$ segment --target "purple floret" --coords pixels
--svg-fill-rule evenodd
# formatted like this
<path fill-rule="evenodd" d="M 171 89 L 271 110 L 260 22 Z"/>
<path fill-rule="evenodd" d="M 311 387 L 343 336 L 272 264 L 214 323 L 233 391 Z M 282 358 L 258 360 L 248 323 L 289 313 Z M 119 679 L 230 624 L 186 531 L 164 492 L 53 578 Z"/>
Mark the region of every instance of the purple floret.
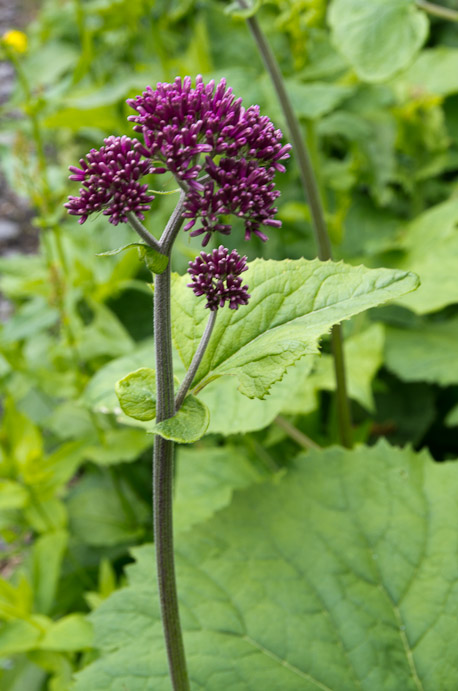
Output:
<path fill-rule="evenodd" d="M 142 221 L 144 217 L 143 212 L 149 210 L 153 195 L 148 194 L 148 185 L 138 183 L 139 179 L 153 171 L 150 160 L 142 160 L 141 154 L 133 148 L 137 142 L 125 136 L 121 137 L 110 136 L 104 140 L 105 145 L 100 150 L 92 149 L 85 159 L 80 160 L 81 168 L 70 166 L 71 180 L 81 182 L 80 196 L 70 196 L 65 206 L 70 214 L 80 216 L 79 223 L 84 223 L 90 214 L 101 211 L 108 216 L 111 223 L 116 225 L 120 222 L 127 222 L 127 212 L 133 212 Z"/>
<path fill-rule="evenodd" d="M 241 274 L 248 269 L 246 262 L 247 257 L 240 257 L 236 250 L 230 251 L 221 245 L 218 249 L 214 249 L 211 254 L 202 251 L 194 261 L 190 262 L 188 270 L 192 278 L 192 282 L 188 284 L 197 296 L 205 295 L 207 299 L 206 307 L 214 311 L 228 302 L 230 309 L 237 309 L 241 305 L 246 305 L 250 297 L 247 285 L 242 286 Z"/>

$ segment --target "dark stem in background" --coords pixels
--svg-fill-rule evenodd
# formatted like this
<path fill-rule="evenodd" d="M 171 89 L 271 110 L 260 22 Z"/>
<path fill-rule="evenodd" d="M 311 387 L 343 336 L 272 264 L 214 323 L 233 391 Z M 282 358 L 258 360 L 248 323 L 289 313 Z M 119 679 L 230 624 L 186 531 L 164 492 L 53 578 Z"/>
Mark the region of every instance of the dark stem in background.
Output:
<path fill-rule="evenodd" d="M 450 8 L 445 7 L 429 2 L 426 0 L 416 0 L 417 7 L 421 9 L 430 14 L 449 21 L 458 22 L 458 12 Z"/>
<path fill-rule="evenodd" d="M 267 42 L 255 17 L 248 17 L 247 22 L 272 81 L 285 117 L 294 151 L 297 160 L 302 183 L 310 208 L 312 219 L 312 223 L 318 247 L 318 256 L 321 261 L 332 260 L 332 252 L 321 200 L 316 179 L 309 155 L 296 117 L 284 85 L 284 81 L 276 59 Z M 340 438 L 342 445 L 348 448 L 352 446 L 351 433 L 351 418 L 349 401 L 347 393 L 342 331 L 339 323 L 332 328 L 332 341 L 334 366 L 336 382 L 336 393 Z M 246 0 L 238 0 L 239 6 L 243 9 L 247 9 Z"/>

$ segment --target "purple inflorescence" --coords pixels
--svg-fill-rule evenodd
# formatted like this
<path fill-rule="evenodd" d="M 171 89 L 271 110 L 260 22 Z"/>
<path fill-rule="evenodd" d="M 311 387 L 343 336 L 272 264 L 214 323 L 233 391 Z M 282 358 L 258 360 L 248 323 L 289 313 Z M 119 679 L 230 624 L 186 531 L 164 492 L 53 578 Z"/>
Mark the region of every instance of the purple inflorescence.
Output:
<path fill-rule="evenodd" d="M 282 134 L 266 116 L 261 116 L 258 105 L 243 109 L 241 99 L 237 100 L 223 78 L 216 87 L 213 81 L 206 85 L 199 75 L 193 88 L 190 77 L 176 78 L 173 84 L 158 83 L 155 91 L 149 86 L 142 95 L 127 101 L 138 114 L 128 118 L 135 123 L 134 130 L 142 135 L 143 143 L 136 146 L 143 155 L 151 157 L 160 167 L 157 172 L 169 170 L 188 188 L 184 216 L 190 219 L 184 230 L 199 226 L 192 231 L 192 235 L 204 235 L 203 245 L 207 244 L 213 232 L 229 233 L 232 227 L 221 217 L 232 214 L 244 220 L 247 240 L 254 234 L 265 240 L 267 239 L 260 229 L 261 225 L 279 227 L 281 223 L 272 219 L 277 209 L 273 205 L 279 194 L 273 183 L 275 172 L 285 170 L 281 161 L 289 157 L 290 145 L 281 145 Z"/>
<path fill-rule="evenodd" d="M 81 182 L 80 196 L 71 196 L 66 206 L 70 214 L 78 215 L 82 224 L 92 212 L 103 211 L 113 224 L 127 221 L 127 212 L 132 211 L 141 221 L 153 198 L 138 180 L 146 174 L 171 172 L 186 192 L 183 216 L 188 220 L 184 230 L 192 230 L 191 235 L 203 235 L 203 245 L 207 245 L 214 231 L 229 235 L 231 228 L 227 216 L 233 215 L 244 221 L 246 240 L 253 234 L 264 240 L 268 239 L 260 227 L 281 227 L 280 221 L 273 219 L 276 212 L 275 201 L 279 195 L 274 183 L 275 173 L 285 171 L 282 161 L 289 157 L 290 145 L 281 145 L 281 130 L 276 129 L 268 117 L 260 114 L 258 106 L 243 107 L 241 99 L 237 100 L 223 78 L 217 86 L 213 80 L 206 85 L 199 75 L 193 88 L 190 77 L 176 78 L 172 84 L 158 83 L 155 89 L 147 87 L 143 94 L 127 101 L 137 114 L 128 117 L 134 124 L 134 130 L 141 135 L 141 140 L 109 137 L 100 151 L 94 149 L 80 162 L 81 168 L 71 167 L 71 179 Z"/>
<path fill-rule="evenodd" d="M 202 251 L 194 261 L 190 262 L 188 271 L 192 277 L 192 282 L 188 284 L 197 296 L 205 295 L 207 299 L 206 307 L 213 311 L 224 306 L 225 302 L 229 302 L 230 309 L 237 309 L 241 305 L 246 305 L 250 296 L 246 285 L 242 286 L 242 280 L 239 275 L 247 270 L 246 257 L 240 257 L 236 250 L 230 251 L 221 245 L 218 249 L 214 249 L 211 254 Z"/>
<path fill-rule="evenodd" d="M 65 206 L 70 214 L 81 216 L 78 223 L 84 223 L 90 214 L 101 211 L 108 216 L 111 223 L 116 225 L 120 222 L 127 222 L 127 212 L 131 211 L 142 221 L 144 217 L 143 212 L 149 209 L 154 196 L 148 194 L 148 184 L 141 185 L 138 180 L 152 171 L 151 162 L 143 159 L 139 151 L 134 148 L 136 141 L 125 136 L 121 137 L 110 136 L 104 140 L 105 145 L 98 150 L 92 149 L 85 159 L 80 160 L 81 168 L 70 166 L 70 179 L 82 183 L 79 197 L 71 196 Z"/>

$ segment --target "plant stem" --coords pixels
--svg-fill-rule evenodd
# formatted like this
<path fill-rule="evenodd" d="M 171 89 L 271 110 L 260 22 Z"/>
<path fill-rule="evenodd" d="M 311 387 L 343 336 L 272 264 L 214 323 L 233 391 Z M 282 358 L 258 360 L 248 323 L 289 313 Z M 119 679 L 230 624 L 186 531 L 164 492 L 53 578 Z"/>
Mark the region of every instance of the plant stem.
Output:
<path fill-rule="evenodd" d="M 161 248 L 159 243 L 149 232 L 133 212 L 127 212 L 127 217 L 130 225 L 145 242 L 151 247 L 160 253 Z"/>
<path fill-rule="evenodd" d="M 190 691 L 179 614 L 174 561 L 172 504 L 173 464 L 174 444 L 156 435 L 154 444 L 153 463 L 153 500 L 154 530 L 160 607 L 173 691 Z M 154 331 L 156 358 L 157 403 L 156 416 L 157 422 L 170 418 L 175 414 L 170 305 L 171 301 L 170 280 L 170 261 L 165 271 L 155 277 L 154 304 Z"/>
<path fill-rule="evenodd" d="M 430 14 L 441 18 L 449 21 L 458 22 L 458 12 L 452 9 L 437 5 L 426 0 L 416 0 L 416 5 L 421 9 Z"/>
<path fill-rule="evenodd" d="M 308 450 L 318 450 L 323 448 L 317 444 L 310 438 L 298 429 L 291 423 L 286 419 L 280 415 L 275 418 L 276 424 L 280 427 L 297 443 L 304 448 Z"/>
<path fill-rule="evenodd" d="M 318 258 L 322 261 L 332 260 L 332 251 L 321 199 L 316 178 L 307 148 L 302 137 L 299 123 L 291 104 L 278 63 L 260 27 L 256 17 L 252 16 L 246 19 L 277 94 L 289 131 L 298 164 L 301 181 L 310 207 L 312 222 L 318 249 Z M 341 325 L 335 325 L 332 330 L 333 357 L 336 382 L 337 400 L 340 439 L 343 446 L 351 448 L 351 418 L 349 401 L 346 389 L 345 366 L 342 337 Z M 237 0 L 241 8 L 248 9 L 245 0 Z"/>
<path fill-rule="evenodd" d="M 186 195 L 186 190 L 182 189 L 178 203 L 173 212 L 166 227 L 163 232 L 159 242 L 160 250 L 163 253 L 169 255 L 174 241 L 184 221 L 182 214 Z"/>
<path fill-rule="evenodd" d="M 184 379 L 181 385 L 175 400 L 175 407 L 177 411 L 181 406 L 196 374 L 211 337 L 217 314 L 217 310 L 210 311 L 210 315 L 200 342 Z"/>

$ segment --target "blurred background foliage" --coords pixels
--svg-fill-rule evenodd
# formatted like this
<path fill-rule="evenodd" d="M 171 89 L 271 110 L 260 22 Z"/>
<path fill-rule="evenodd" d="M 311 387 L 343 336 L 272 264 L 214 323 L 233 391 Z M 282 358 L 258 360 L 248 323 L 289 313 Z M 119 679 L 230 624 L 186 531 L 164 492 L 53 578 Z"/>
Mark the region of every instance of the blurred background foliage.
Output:
<path fill-rule="evenodd" d="M 0 621 L 0 684 L 5 691 L 67 691 L 74 671 L 93 659 L 92 630 L 84 616 L 123 583 L 122 568 L 130 559 L 128 548 L 153 539 L 149 514 L 151 438 L 121 415 L 112 390 L 115 381 L 135 367 L 152 365 L 152 315 L 150 279 L 134 251 L 102 258 L 96 255 L 132 241 L 128 227 L 111 227 L 102 215 L 80 226 L 62 208 L 68 194 L 76 193 L 66 169 L 109 134 L 131 134 L 126 99 L 140 93 L 146 85 L 189 74 L 217 80 L 223 77 L 247 106 L 256 102 L 287 135 L 281 109 L 245 22 L 221 0 L 45 0 L 30 7 L 26 47 L 3 40 L 1 57 L 14 65 L 16 77 L 10 99 L 1 107 L 0 166 L 12 190 L 32 207 L 37 252 L 14 252 L 6 245 L 0 261 L 0 290 L 10 315 L 0 326 L 0 394 L 3 413 L 0 431 Z M 262 3 L 257 15 L 280 64 L 313 161 L 325 207 L 336 261 L 413 270 L 421 276 L 421 288 L 398 302 L 345 322 L 345 344 L 356 439 L 371 445 L 382 435 L 393 444 L 428 448 L 437 462 L 458 456 L 458 410 L 458 234 L 458 37 L 455 24 L 422 14 L 411 46 L 401 43 L 385 55 L 375 43 L 368 54 L 364 41 L 342 33 L 342 14 L 352 0 L 270 0 Z M 243 398 L 229 379 L 210 386 L 203 396 L 213 411 L 208 436 L 198 444 L 202 458 L 230 458 L 231 470 L 218 462 L 212 482 L 203 485 L 200 505 L 180 494 L 180 521 L 199 522 L 230 502 L 232 490 L 257 482 L 289 464 L 299 450 L 298 441 L 276 422 L 278 414 L 323 447 L 337 442 L 331 358 L 325 341 L 322 356 L 291 371 L 264 402 Z M 236 225 L 227 242 L 252 258 L 313 258 L 316 253 L 308 208 L 301 189 L 293 153 L 286 175 L 279 178 L 281 231 L 271 231 L 269 242 L 244 242 L 242 229 Z M 158 195 L 144 223 L 158 236 L 176 202 L 175 194 Z M 182 233 L 176 244 L 173 268 L 182 274 L 199 250 L 199 240 Z M 173 179 L 151 178 L 151 187 L 165 193 L 174 190 Z M 192 493 L 206 473 L 188 474 Z"/>

